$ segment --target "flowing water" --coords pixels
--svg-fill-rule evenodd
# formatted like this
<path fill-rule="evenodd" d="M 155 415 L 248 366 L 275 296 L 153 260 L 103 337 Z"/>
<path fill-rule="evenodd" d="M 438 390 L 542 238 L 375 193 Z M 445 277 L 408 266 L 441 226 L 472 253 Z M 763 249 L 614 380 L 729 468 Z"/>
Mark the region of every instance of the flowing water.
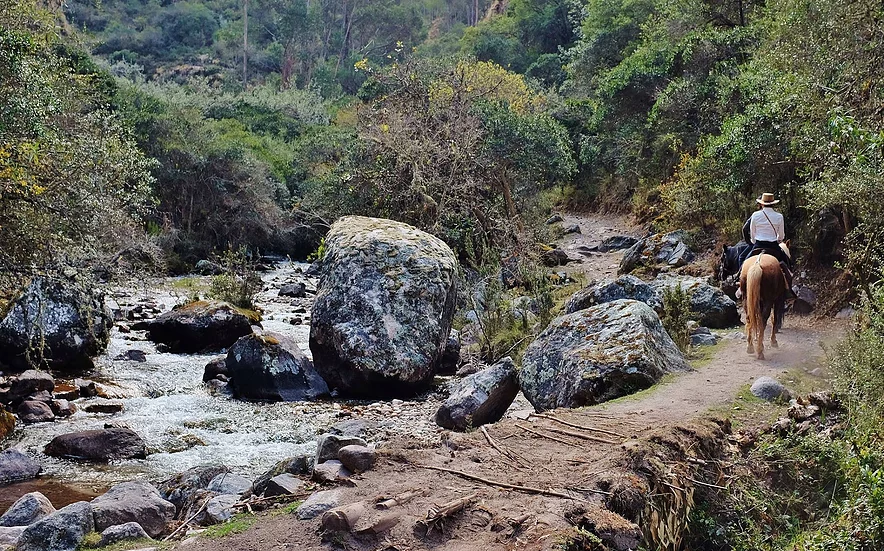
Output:
<path fill-rule="evenodd" d="M 432 417 L 439 403 L 434 394 L 416 401 L 364 402 L 327 401 L 292 403 L 251 403 L 212 393 L 202 382 L 205 364 L 223 354 L 174 354 L 161 352 L 138 331 L 122 333 L 119 321 L 113 331 L 107 352 L 96 360 L 97 373 L 89 377 L 99 382 L 109 398 L 122 400 L 125 409 L 116 415 L 87 413 L 81 409 L 93 399 L 75 400 L 81 410 L 68 419 L 19 427 L 4 444 L 27 452 L 43 465 L 44 477 L 39 481 L 0 488 L 0 508 L 25 493 L 41 487 L 54 493 L 57 507 L 100 491 L 117 482 L 140 478 L 155 482 L 194 466 L 224 464 L 243 476 L 255 478 L 283 458 L 315 450 L 315 437 L 336 423 L 353 419 L 365 422 L 369 441 L 381 441 L 397 436 L 411 436 L 425 441 L 439 438 Z M 150 453 L 146 459 L 99 464 L 54 459 L 41 453 L 44 446 L 58 434 L 101 428 L 108 422 L 133 428 L 146 442 Z M 265 284 L 257 303 L 263 314 L 262 328 L 291 337 L 309 357 L 309 315 L 313 295 L 301 300 L 277 296 L 280 285 L 303 280 L 312 291 L 317 281 L 302 274 L 305 264 L 279 262 L 261 276 Z M 111 292 L 109 306 L 124 312 L 138 306 L 166 311 L 185 300 L 192 289 L 207 286 L 208 278 L 172 278 L 145 282 Z M 116 359 L 133 348 L 146 353 L 146 362 Z"/>

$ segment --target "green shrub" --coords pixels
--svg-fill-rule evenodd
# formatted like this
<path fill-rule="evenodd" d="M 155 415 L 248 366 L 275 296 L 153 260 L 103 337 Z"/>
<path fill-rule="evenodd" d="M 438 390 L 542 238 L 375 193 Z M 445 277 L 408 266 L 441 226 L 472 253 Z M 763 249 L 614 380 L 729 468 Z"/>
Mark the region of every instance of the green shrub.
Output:
<path fill-rule="evenodd" d="M 665 329 L 681 351 L 686 352 L 690 346 L 690 332 L 688 324 L 693 318 L 691 308 L 690 295 L 680 284 L 664 287 L 663 296 L 664 315 L 661 321 Z"/>
<path fill-rule="evenodd" d="M 208 296 L 212 298 L 225 301 L 244 309 L 254 309 L 256 296 L 262 290 L 262 282 L 245 250 L 241 248 L 235 251 L 228 251 L 218 260 L 225 272 L 213 277 L 209 291 Z"/>

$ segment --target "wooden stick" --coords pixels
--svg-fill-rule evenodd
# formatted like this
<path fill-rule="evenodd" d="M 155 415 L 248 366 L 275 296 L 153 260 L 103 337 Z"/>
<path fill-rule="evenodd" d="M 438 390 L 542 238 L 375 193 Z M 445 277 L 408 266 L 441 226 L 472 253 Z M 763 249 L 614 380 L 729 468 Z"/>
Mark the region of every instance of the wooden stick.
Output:
<path fill-rule="evenodd" d="M 539 418 L 546 419 L 574 428 L 584 430 L 597 432 L 623 438 L 628 438 L 625 435 L 612 431 L 589 426 L 580 425 L 568 422 L 550 415 L 542 414 L 533 414 L 530 416 Z"/>
<path fill-rule="evenodd" d="M 694 483 L 699 485 L 716 489 L 724 490 L 728 490 L 729 488 L 722 486 L 704 482 L 699 480 L 693 479 L 695 478 L 686 477 L 686 479 Z"/>
<path fill-rule="evenodd" d="M 455 474 L 464 478 L 486 484 L 524 492 L 534 494 L 544 495 L 579 501 L 586 501 L 564 493 L 536 488 L 514 485 L 502 482 L 487 479 L 456 470 L 427 465 L 414 464 L 418 467 L 422 468 Z"/>
<path fill-rule="evenodd" d="M 485 426 L 480 426 L 480 429 L 489 444 L 497 451 L 504 456 L 510 459 L 516 463 L 524 463 L 524 461 L 519 458 L 512 453 L 504 450 L 500 448 L 492 438 L 488 432 Z"/>
<path fill-rule="evenodd" d="M 389 509 L 395 506 L 407 503 L 415 497 L 424 493 L 423 490 L 412 490 L 400 494 L 394 497 L 380 501 L 376 505 L 377 508 L 382 509 Z"/>
<path fill-rule="evenodd" d="M 530 433 L 534 434 L 538 436 L 571 446 L 575 446 L 575 444 L 559 438 L 541 433 L 532 429 L 519 424 L 515 422 L 515 426 Z"/>
<path fill-rule="evenodd" d="M 610 492 L 604 491 L 603 490 L 586 487 L 568 487 L 568 489 L 575 491 L 584 492 L 588 492 L 595 493 L 607 496 L 614 495 Z"/>
<path fill-rule="evenodd" d="M 614 445 L 618 445 L 620 443 L 615 441 L 574 432 L 566 430 L 553 427 L 545 427 L 547 430 L 558 433 L 586 440 L 608 444 Z"/>
<path fill-rule="evenodd" d="M 174 535 L 184 528 L 188 526 L 190 522 L 194 520 L 206 507 L 208 503 L 212 498 L 214 496 L 208 496 L 199 509 L 196 513 L 195 513 L 182 524 L 166 537 L 162 541 L 167 541 L 171 539 Z"/>

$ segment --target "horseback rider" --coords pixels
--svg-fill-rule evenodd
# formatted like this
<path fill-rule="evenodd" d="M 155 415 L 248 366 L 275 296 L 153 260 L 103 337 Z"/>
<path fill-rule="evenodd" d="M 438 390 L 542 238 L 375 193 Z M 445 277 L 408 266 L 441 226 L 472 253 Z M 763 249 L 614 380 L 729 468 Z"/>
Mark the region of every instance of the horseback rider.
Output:
<path fill-rule="evenodd" d="M 746 251 L 741 259 L 741 265 L 749 256 L 762 253 L 757 251 L 762 251 L 775 257 L 780 261 L 780 265 L 786 279 L 787 287 L 787 293 L 793 298 L 792 287 L 792 274 L 791 269 L 792 261 L 778 244 L 785 240 L 784 221 L 784 216 L 771 207 L 781 202 L 775 198 L 774 193 L 763 193 L 756 201 L 759 207 L 746 222 L 743 227 L 743 236 L 747 242 L 752 243 L 752 247 Z"/>

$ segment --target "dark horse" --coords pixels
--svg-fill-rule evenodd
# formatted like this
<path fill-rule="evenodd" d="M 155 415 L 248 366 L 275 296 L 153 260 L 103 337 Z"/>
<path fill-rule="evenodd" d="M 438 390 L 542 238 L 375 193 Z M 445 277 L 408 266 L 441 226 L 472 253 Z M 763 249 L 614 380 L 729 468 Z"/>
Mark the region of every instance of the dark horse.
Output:
<path fill-rule="evenodd" d="M 786 277 L 777 258 L 772 255 L 762 253 L 748 258 L 742 265 L 740 279 L 740 288 L 744 298 L 743 302 L 746 320 L 746 333 L 748 342 L 747 353 L 756 354 L 758 359 L 764 359 L 764 349 L 763 340 L 766 324 L 771 313 L 783 303 L 787 285 Z M 775 348 L 778 346 L 776 335 L 779 329 L 775 319 L 771 332 L 771 346 Z M 781 249 L 789 256 L 788 241 L 780 244 Z"/>

